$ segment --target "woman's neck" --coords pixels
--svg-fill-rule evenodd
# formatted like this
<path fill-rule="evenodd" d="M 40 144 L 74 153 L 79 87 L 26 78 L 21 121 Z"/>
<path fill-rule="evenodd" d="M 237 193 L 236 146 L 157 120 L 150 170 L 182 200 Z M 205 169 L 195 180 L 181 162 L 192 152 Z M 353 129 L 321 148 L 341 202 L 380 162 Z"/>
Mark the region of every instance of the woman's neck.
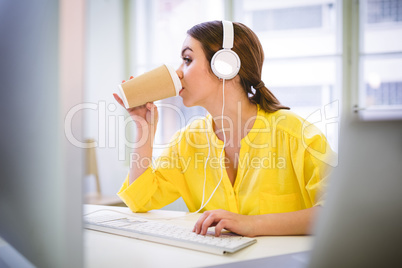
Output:
<path fill-rule="evenodd" d="M 214 102 L 209 107 L 205 107 L 211 115 L 213 119 L 213 124 L 214 130 L 219 139 L 223 140 L 222 124 L 225 131 L 226 139 L 233 141 L 233 145 L 239 145 L 240 141 L 244 138 L 253 126 L 257 113 L 257 105 L 250 101 L 242 89 L 228 88 L 225 91 L 225 101 L 223 114 L 222 118 L 222 109 L 223 105 L 222 100 L 222 93 L 220 98 L 216 98 Z"/>

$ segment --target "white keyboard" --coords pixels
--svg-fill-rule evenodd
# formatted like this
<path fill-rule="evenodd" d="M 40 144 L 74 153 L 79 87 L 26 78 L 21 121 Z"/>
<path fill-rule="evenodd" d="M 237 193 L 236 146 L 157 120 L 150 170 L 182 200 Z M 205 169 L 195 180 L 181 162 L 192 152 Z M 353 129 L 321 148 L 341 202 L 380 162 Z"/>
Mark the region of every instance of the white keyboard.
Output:
<path fill-rule="evenodd" d="M 239 236 L 231 233 L 226 234 L 222 234 L 218 238 L 211 234 L 201 235 L 192 232 L 192 227 L 185 227 L 154 220 L 142 219 L 126 216 L 111 212 L 104 212 L 94 213 L 84 217 L 85 228 L 104 232 L 143 240 L 200 251 L 217 254 L 233 253 L 250 245 L 256 243 L 256 239 Z"/>

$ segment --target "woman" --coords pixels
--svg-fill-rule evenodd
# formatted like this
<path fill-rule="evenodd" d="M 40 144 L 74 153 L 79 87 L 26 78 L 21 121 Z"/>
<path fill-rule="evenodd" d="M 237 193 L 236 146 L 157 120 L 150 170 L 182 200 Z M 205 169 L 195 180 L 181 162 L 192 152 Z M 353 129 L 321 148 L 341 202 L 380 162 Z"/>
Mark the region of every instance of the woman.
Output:
<path fill-rule="evenodd" d="M 190 212 L 201 208 L 204 212 L 194 226 L 194 231 L 198 234 L 206 234 L 208 228 L 215 225 L 215 235 L 219 236 L 223 228 L 245 236 L 272 235 L 293 235 L 309 233 L 312 221 L 323 201 L 321 194 L 328 171 L 327 159 L 332 153 L 322 133 L 312 125 L 305 127 L 305 121 L 284 107 L 265 86 L 261 79 L 261 74 L 264 57 L 263 49 L 256 35 L 247 27 L 240 23 L 234 23 L 234 45 L 232 50 L 237 53 L 241 61 L 240 71 L 234 78 L 226 81 L 219 78 L 212 73 L 210 62 L 215 52 L 222 48 L 223 30 L 220 20 L 197 25 L 189 30 L 182 49 L 182 63 L 177 72 L 183 86 L 180 92 L 184 105 L 189 107 L 198 105 L 204 107 L 209 113 L 205 120 L 196 120 L 174 136 L 172 142 L 159 159 L 155 168 L 141 166 L 132 163 L 129 175 L 118 194 L 133 212 L 142 212 L 160 208 L 182 197 Z M 135 148 L 133 154 L 136 159 L 152 159 L 152 138 L 156 130 L 158 115 L 156 106 L 151 102 L 145 105 L 128 110 L 138 129 L 136 140 L 146 138 L 146 143 L 139 148 Z M 117 101 L 124 107 L 122 100 L 114 93 Z"/>

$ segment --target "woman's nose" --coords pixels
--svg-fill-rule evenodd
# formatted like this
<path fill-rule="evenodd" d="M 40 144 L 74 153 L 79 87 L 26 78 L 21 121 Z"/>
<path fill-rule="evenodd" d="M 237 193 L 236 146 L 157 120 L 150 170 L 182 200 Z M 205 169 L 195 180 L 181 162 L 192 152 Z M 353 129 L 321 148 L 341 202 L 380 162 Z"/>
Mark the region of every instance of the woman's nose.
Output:
<path fill-rule="evenodd" d="M 176 72 L 177 74 L 180 79 L 184 78 L 183 77 L 183 74 L 181 66 L 176 70 Z"/>

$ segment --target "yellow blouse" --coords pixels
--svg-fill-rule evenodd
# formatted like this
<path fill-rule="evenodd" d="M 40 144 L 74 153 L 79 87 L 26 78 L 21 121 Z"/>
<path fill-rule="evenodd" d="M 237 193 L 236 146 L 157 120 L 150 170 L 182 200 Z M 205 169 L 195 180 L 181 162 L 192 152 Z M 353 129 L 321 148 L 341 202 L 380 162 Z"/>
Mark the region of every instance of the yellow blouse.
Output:
<path fill-rule="evenodd" d="M 323 191 L 329 172 L 329 168 L 335 156 L 323 134 L 313 125 L 288 110 L 282 110 L 272 113 L 267 113 L 258 107 L 258 112 L 251 130 L 241 141 L 236 180 L 233 186 L 230 181 L 225 168 L 221 169 L 220 163 L 223 141 L 219 140 L 213 131 L 211 115 L 207 116 L 205 120 L 196 120 L 180 131 L 176 133 L 171 142 L 154 164 L 155 168 L 150 167 L 129 186 L 128 176 L 117 194 L 133 212 L 145 212 L 149 210 L 161 208 L 182 197 L 190 212 L 197 211 L 201 206 L 203 198 L 204 174 L 205 163 L 207 159 L 205 192 L 204 203 L 209 198 L 222 177 L 222 181 L 212 198 L 202 211 L 218 209 L 224 209 L 232 212 L 248 215 L 288 212 L 304 209 L 323 204 Z M 207 160 L 209 147 L 210 155 Z"/>

